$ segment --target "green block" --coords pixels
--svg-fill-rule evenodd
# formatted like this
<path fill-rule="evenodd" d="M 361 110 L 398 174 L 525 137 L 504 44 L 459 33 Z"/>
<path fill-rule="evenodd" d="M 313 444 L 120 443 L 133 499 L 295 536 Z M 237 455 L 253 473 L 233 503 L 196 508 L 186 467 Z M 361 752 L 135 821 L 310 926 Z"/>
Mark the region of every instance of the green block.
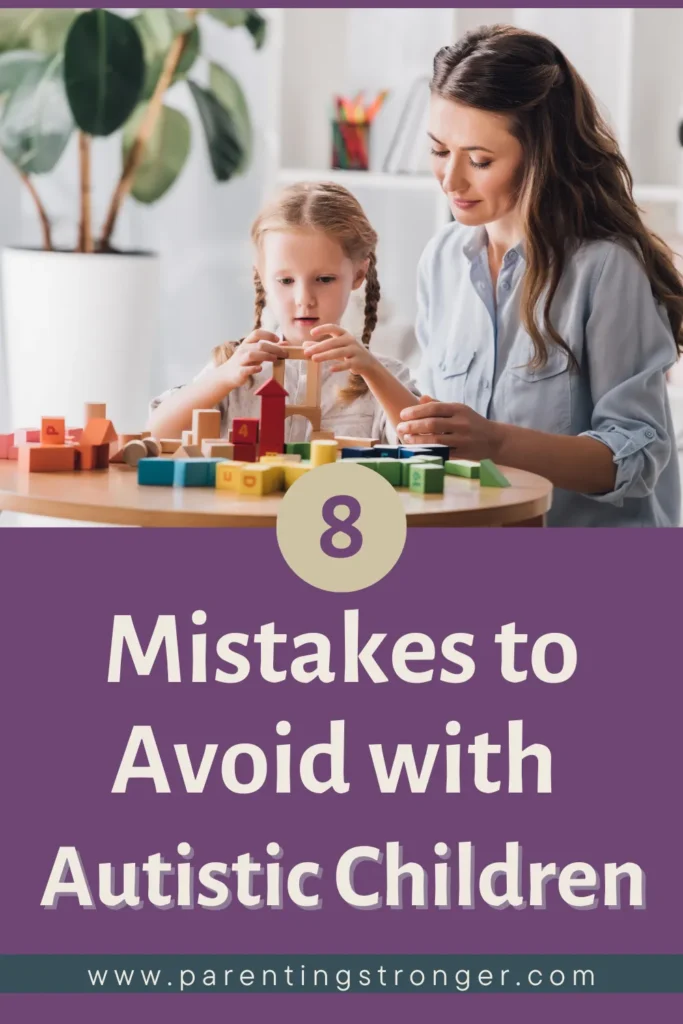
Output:
<path fill-rule="evenodd" d="M 409 486 L 412 492 L 425 494 L 428 493 L 443 493 L 444 489 L 444 480 L 445 474 L 443 466 L 439 466 L 432 464 L 416 464 L 413 458 L 411 468 Z"/>
<path fill-rule="evenodd" d="M 397 487 L 401 486 L 402 480 L 402 461 L 406 461 L 390 457 L 381 457 L 376 460 L 375 470 L 387 480 L 392 486 Z"/>
<path fill-rule="evenodd" d="M 294 442 L 294 443 L 285 443 L 285 454 L 296 454 L 300 455 L 302 460 L 310 460 L 310 442 Z"/>
<path fill-rule="evenodd" d="M 480 463 L 467 460 L 450 460 L 445 463 L 445 471 L 448 475 L 452 475 L 469 478 L 479 478 L 480 474 Z"/>
<path fill-rule="evenodd" d="M 437 456 L 415 456 L 413 457 L 399 460 L 401 464 L 401 486 L 409 487 L 410 483 L 410 471 L 412 466 L 419 464 L 435 464 L 441 466 L 444 460 Z"/>
<path fill-rule="evenodd" d="M 480 466 L 480 485 L 486 487 L 494 487 L 503 488 L 511 486 L 511 484 L 500 470 L 495 465 L 492 461 L 486 459 L 481 461 Z"/>

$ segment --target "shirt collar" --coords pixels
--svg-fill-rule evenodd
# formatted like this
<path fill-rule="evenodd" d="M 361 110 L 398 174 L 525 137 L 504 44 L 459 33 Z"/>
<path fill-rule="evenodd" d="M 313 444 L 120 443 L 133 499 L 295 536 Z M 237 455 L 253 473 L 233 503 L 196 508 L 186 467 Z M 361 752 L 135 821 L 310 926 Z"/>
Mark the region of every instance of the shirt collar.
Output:
<path fill-rule="evenodd" d="M 463 251 L 470 263 L 474 263 L 486 250 L 488 239 L 486 228 L 483 225 L 473 229 L 470 237 L 463 247 Z M 525 244 L 524 240 L 520 240 L 515 246 L 508 250 L 504 258 L 504 262 L 513 262 L 517 258 L 525 259 Z M 517 255 L 511 257 L 512 252 Z"/>

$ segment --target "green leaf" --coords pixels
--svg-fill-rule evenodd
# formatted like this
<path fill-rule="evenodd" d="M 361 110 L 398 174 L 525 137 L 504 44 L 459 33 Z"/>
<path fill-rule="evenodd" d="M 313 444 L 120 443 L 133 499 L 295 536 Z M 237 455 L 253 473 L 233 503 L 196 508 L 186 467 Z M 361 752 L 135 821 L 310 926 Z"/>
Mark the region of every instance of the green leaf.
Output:
<path fill-rule="evenodd" d="M 17 51 L 0 55 L 0 101 L 2 108 L 0 119 L 0 149 L 25 174 L 42 174 L 52 170 L 62 155 L 74 128 L 74 124 L 64 87 L 62 55 L 50 57 L 24 51 Z"/>
<path fill-rule="evenodd" d="M 197 106 L 207 140 L 211 164 L 216 180 L 221 182 L 229 180 L 233 175 L 239 172 L 244 160 L 244 152 L 241 146 L 239 129 L 232 114 L 219 101 L 210 90 L 202 88 L 189 79 L 189 85 Z"/>
<path fill-rule="evenodd" d="M 136 173 L 132 190 L 133 197 L 144 203 L 153 203 L 166 193 L 179 175 L 189 154 L 191 136 L 190 125 L 186 117 L 180 112 L 172 108 L 164 106 L 151 137 L 146 145 L 143 160 Z M 133 144 L 140 124 L 148 107 L 147 102 L 138 106 L 124 128 L 123 140 L 124 162 Z"/>
<path fill-rule="evenodd" d="M 132 20 L 140 36 L 143 46 L 145 65 L 145 79 L 141 99 L 151 98 L 160 75 L 167 55 L 176 37 L 188 33 L 189 37 L 185 45 L 173 82 L 184 79 L 196 60 L 200 47 L 200 36 L 198 27 L 181 12 L 174 9 L 143 9 L 141 13 L 135 16 Z"/>
<path fill-rule="evenodd" d="M 95 9 L 81 14 L 72 25 L 66 42 L 65 53 L 65 79 L 68 98 L 74 117 L 79 128 L 90 135 L 107 136 L 122 126 L 134 109 L 141 95 L 145 71 L 142 43 L 136 29 L 132 23 L 104 9 Z"/>
<path fill-rule="evenodd" d="M 54 55 L 62 50 L 70 27 L 78 12 L 73 9 L 28 9 L 0 9 L 0 53 L 18 50 L 31 50 L 45 54 Z"/>
<path fill-rule="evenodd" d="M 256 49 L 260 49 L 265 42 L 267 30 L 267 22 L 256 9 L 221 8 L 208 8 L 205 13 L 230 28 L 239 27 L 245 27 L 252 36 Z"/>
<path fill-rule="evenodd" d="M 242 159 L 235 173 L 242 173 L 248 166 L 251 160 L 253 143 L 252 127 L 249 112 L 244 94 L 241 87 L 235 78 L 224 69 L 215 63 L 211 63 L 209 78 L 210 90 L 221 105 L 232 117 L 239 144 L 243 153 Z"/>

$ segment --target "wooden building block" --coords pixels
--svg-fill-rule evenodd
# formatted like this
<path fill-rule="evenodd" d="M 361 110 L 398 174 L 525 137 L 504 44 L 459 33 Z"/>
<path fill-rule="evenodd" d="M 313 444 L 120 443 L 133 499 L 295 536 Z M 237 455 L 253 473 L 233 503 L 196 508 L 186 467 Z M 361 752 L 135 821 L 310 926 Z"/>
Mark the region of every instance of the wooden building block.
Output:
<path fill-rule="evenodd" d="M 479 478 L 480 470 L 480 462 L 458 459 L 456 460 L 447 460 L 444 464 L 444 468 L 447 475 L 453 475 L 468 478 Z"/>
<path fill-rule="evenodd" d="M 386 479 L 395 487 L 401 486 L 402 482 L 402 471 L 401 460 L 385 457 L 381 457 L 376 460 L 375 470 Z"/>
<path fill-rule="evenodd" d="M 190 444 L 182 445 L 173 453 L 172 458 L 177 459 L 197 458 L 202 457 L 201 449 L 198 445 Z"/>
<path fill-rule="evenodd" d="M 87 424 L 90 419 L 106 419 L 106 403 L 86 403 L 84 411 L 84 423 Z"/>
<path fill-rule="evenodd" d="M 240 444 L 236 443 L 234 446 L 234 454 L 233 456 L 236 461 L 247 462 L 252 463 L 257 461 L 257 444 Z"/>
<path fill-rule="evenodd" d="M 373 450 L 375 457 L 393 458 L 398 459 L 399 457 L 400 445 L 377 444 L 373 448 Z"/>
<path fill-rule="evenodd" d="M 312 467 L 336 462 L 338 451 L 336 441 L 328 440 L 311 441 L 311 454 L 310 459 Z"/>
<path fill-rule="evenodd" d="M 231 460 L 226 460 L 218 463 L 216 467 L 215 488 L 222 490 L 237 491 L 239 480 L 239 470 L 248 463 Z"/>
<path fill-rule="evenodd" d="M 81 437 L 83 432 L 83 428 L 79 427 L 66 427 L 66 440 L 75 442 L 79 441 Z"/>
<path fill-rule="evenodd" d="M 203 458 L 184 458 L 171 460 L 174 465 L 174 475 L 173 484 L 177 487 L 215 487 L 215 463 Z"/>
<path fill-rule="evenodd" d="M 10 450 L 14 445 L 14 436 L 11 432 L 10 434 L 0 434 L 0 459 L 5 460 L 9 459 L 9 454 Z"/>
<path fill-rule="evenodd" d="M 441 459 L 433 456 L 427 456 L 417 455 L 410 459 L 400 459 L 401 471 L 401 486 L 409 487 L 410 481 L 410 470 L 413 465 L 418 464 L 431 464 L 442 465 Z"/>
<path fill-rule="evenodd" d="M 491 460 L 485 459 L 480 461 L 480 472 L 479 477 L 481 486 L 488 487 L 506 488 L 511 486 L 510 482 L 505 476 Z"/>
<path fill-rule="evenodd" d="M 333 431 L 321 430 L 313 430 L 310 435 L 309 439 L 310 441 L 325 440 L 334 440 L 336 444 L 337 442 Z"/>
<path fill-rule="evenodd" d="M 417 463 L 413 462 L 410 468 L 409 488 L 412 492 L 425 494 L 430 493 L 443 493 L 444 489 L 444 481 L 445 473 L 443 467 L 432 464 Z"/>
<path fill-rule="evenodd" d="M 360 438 L 354 437 L 337 436 L 336 439 L 339 449 L 348 448 L 370 448 L 375 446 L 380 443 L 377 439 Z"/>
<path fill-rule="evenodd" d="M 306 405 L 319 407 L 321 403 L 321 364 L 308 359 L 307 363 L 306 380 Z"/>
<path fill-rule="evenodd" d="M 124 434 L 118 434 L 118 443 L 120 447 L 122 447 L 131 441 L 136 440 L 142 440 L 142 433 L 126 433 Z"/>
<path fill-rule="evenodd" d="M 182 441 L 179 439 L 160 439 L 161 450 L 162 454 L 166 454 L 171 455 L 182 445 Z"/>
<path fill-rule="evenodd" d="M 319 431 L 321 427 L 321 411 L 319 407 L 304 405 L 299 406 L 293 405 L 286 405 L 285 410 L 285 417 L 294 416 L 304 416 L 311 424 L 313 431 Z"/>
<path fill-rule="evenodd" d="M 148 457 L 147 449 L 143 440 L 133 440 L 124 445 L 120 452 L 121 459 L 127 466 L 135 467 L 139 464 L 140 460 Z"/>
<path fill-rule="evenodd" d="M 99 419 L 90 419 L 87 423 L 80 438 L 80 442 L 85 445 L 93 445 L 97 446 L 118 441 L 118 435 L 111 421 L 104 418 Z"/>
<path fill-rule="evenodd" d="M 43 445 L 56 445 L 63 446 L 65 442 L 66 431 L 65 426 L 65 419 L 62 417 L 41 417 L 40 443 Z"/>
<path fill-rule="evenodd" d="M 286 464 L 284 467 L 284 491 L 288 490 L 300 477 L 312 469 L 311 463 L 306 462 L 302 462 L 297 464 Z"/>
<path fill-rule="evenodd" d="M 341 458 L 344 459 L 355 459 L 372 457 L 372 453 L 373 449 L 368 447 L 345 447 L 340 450 Z"/>
<path fill-rule="evenodd" d="M 245 495 L 265 495 L 284 488 L 284 478 L 285 468 L 281 466 L 265 465 L 257 464 L 243 467 L 239 470 L 238 493 Z"/>
<path fill-rule="evenodd" d="M 164 459 L 154 457 L 150 458 L 144 458 L 140 460 L 137 467 L 138 475 L 138 484 L 149 486 L 173 486 L 175 470 L 175 462 L 171 459 Z"/>
<path fill-rule="evenodd" d="M 305 354 L 305 350 L 303 346 L 285 346 L 287 354 L 286 359 L 303 360 L 306 358 Z"/>
<path fill-rule="evenodd" d="M 260 456 L 259 463 L 281 465 L 287 463 L 297 463 L 301 461 L 301 455 L 298 454 L 283 453 L 279 454 L 271 454 Z"/>
<path fill-rule="evenodd" d="M 162 452 L 161 444 L 156 438 L 151 437 L 143 439 L 143 443 L 145 444 L 147 451 L 149 457 L 159 457 Z"/>
<path fill-rule="evenodd" d="M 97 468 L 97 460 L 96 449 L 92 446 L 81 446 L 80 443 L 75 443 L 73 446 L 75 454 L 75 470 L 89 471 Z"/>
<path fill-rule="evenodd" d="M 201 447 L 201 452 L 203 456 L 209 458 L 214 457 L 232 460 L 234 456 L 234 445 L 223 439 L 216 439 L 214 440 L 203 440 Z"/>
<path fill-rule="evenodd" d="M 221 428 L 221 414 L 219 410 L 211 409 L 204 410 L 198 409 L 193 410 L 192 425 L 193 443 L 200 446 L 203 439 L 212 439 L 220 436 Z"/>
<path fill-rule="evenodd" d="M 399 458 L 409 458 L 416 454 L 439 456 L 444 462 L 450 458 L 450 449 L 447 445 L 434 444 L 432 445 L 401 445 L 399 449 Z"/>
<path fill-rule="evenodd" d="M 232 441 L 236 444 L 257 444 L 259 436 L 259 420 L 256 418 L 240 417 L 233 419 L 231 427 L 232 431 Z"/>
<path fill-rule="evenodd" d="M 270 378 L 256 390 L 255 394 L 260 400 L 260 414 L 258 436 L 259 455 L 283 453 L 285 440 L 285 410 L 288 393 L 280 383 Z M 236 426 L 233 421 L 233 431 Z"/>
<path fill-rule="evenodd" d="M 140 434 L 140 439 L 143 440 L 152 436 L 151 431 L 147 430 L 146 431 L 142 431 Z"/>
<path fill-rule="evenodd" d="M 298 454 L 303 460 L 310 460 L 310 442 L 291 442 L 285 444 L 285 454 Z"/>
<path fill-rule="evenodd" d="M 194 444 L 193 433 L 191 429 L 182 431 L 181 438 L 181 442 L 182 446 Z"/>
<path fill-rule="evenodd" d="M 38 444 L 27 444 L 19 446 L 18 457 L 18 469 L 22 472 L 59 472 L 70 471 L 75 468 L 75 454 L 73 446 L 61 445 L 51 445 L 45 446 Z"/>
<path fill-rule="evenodd" d="M 40 444 L 40 429 L 30 428 L 20 428 L 14 431 L 14 446 L 17 447 L 21 445 L 32 444 Z"/>
<path fill-rule="evenodd" d="M 272 375 L 272 379 L 284 387 L 285 383 L 285 369 L 286 361 L 283 359 L 278 359 L 273 364 Z"/>

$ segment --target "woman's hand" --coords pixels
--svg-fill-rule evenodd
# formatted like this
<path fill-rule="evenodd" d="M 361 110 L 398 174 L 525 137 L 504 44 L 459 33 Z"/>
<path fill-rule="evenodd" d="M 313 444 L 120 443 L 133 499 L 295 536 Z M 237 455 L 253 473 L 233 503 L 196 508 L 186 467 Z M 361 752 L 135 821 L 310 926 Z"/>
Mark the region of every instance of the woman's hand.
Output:
<path fill-rule="evenodd" d="M 310 333 L 312 340 L 305 342 L 303 346 L 307 357 L 316 362 L 336 361 L 338 365 L 331 366 L 331 372 L 348 371 L 362 375 L 375 367 L 376 361 L 367 348 L 341 326 L 330 324 L 314 327 Z"/>
<path fill-rule="evenodd" d="M 407 444 L 444 444 L 457 451 L 458 457 L 476 460 L 496 458 L 502 440 L 500 424 L 486 419 L 464 404 L 440 403 L 426 395 L 421 397 L 418 404 L 402 410 L 396 429 L 400 440 Z"/>
<path fill-rule="evenodd" d="M 243 386 L 252 376 L 260 371 L 264 362 L 273 362 L 286 357 L 286 350 L 279 342 L 278 336 L 263 329 L 257 329 L 244 339 L 230 358 L 219 368 L 222 380 L 231 389 Z"/>

